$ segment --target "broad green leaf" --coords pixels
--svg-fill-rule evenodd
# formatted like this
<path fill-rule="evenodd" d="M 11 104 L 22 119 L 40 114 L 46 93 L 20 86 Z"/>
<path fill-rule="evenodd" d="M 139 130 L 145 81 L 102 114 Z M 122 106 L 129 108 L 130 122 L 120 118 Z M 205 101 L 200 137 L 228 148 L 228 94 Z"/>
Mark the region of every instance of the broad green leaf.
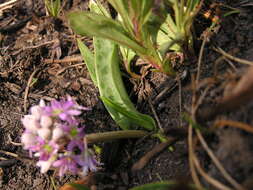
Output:
<path fill-rule="evenodd" d="M 128 98 L 120 75 L 119 64 L 119 59 L 117 50 L 117 46 L 113 43 L 111 41 L 99 38 L 94 38 L 95 56 L 95 68 L 100 96 L 104 96 L 112 99 L 112 101 L 124 104 L 124 100 Z M 123 129 L 130 129 L 130 122 L 127 118 L 116 111 L 105 105 L 107 109 L 111 116 L 118 125 Z"/>
<path fill-rule="evenodd" d="M 181 188 L 178 187 L 181 185 L 173 181 L 161 181 L 163 182 L 159 182 L 147 184 L 136 187 L 129 189 L 130 190 L 165 190 L 180 189 L 185 190 Z M 194 184 L 181 184 L 184 185 L 188 188 L 186 189 L 196 190 L 198 189 L 199 190 Z M 204 188 L 203 190 L 205 190 Z"/>
<path fill-rule="evenodd" d="M 105 17 L 105 16 L 90 12 L 84 11 L 76 11 L 78 12 L 73 12 L 68 15 L 69 21 L 70 19 L 70 24 L 74 31 L 78 34 L 86 36 L 95 37 L 99 37 L 111 40 L 121 45 L 128 47 L 141 54 L 145 54 L 146 53 L 146 49 L 139 44 L 134 40 L 129 37 L 127 33 L 118 21 Z"/>
<path fill-rule="evenodd" d="M 123 83 L 120 72 L 119 65 L 120 60 L 119 59 L 118 50 L 119 50 L 117 45 L 108 40 L 103 39 L 99 38 L 94 38 L 95 56 L 95 68 L 98 86 L 101 97 L 109 99 L 115 104 L 121 105 L 125 110 L 129 112 L 138 113 L 135 108 L 128 96 Z M 116 123 L 124 130 L 129 129 L 135 124 L 132 120 L 132 118 L 127 115 L 122 114 L 119 110 L 115 109 L 111 106 L 109 106 L 104 102 L 105 105 L 108 111 Z M 147 126 L 152 126 L 154 122 L 153 121 Z M 141 126 L 145 127 L 145 126 L 140 123 Z"/>
<path fill-rule="evenodd" d="M 89 190 L 91 189 L 87 187 L 80 184 L 73 183 L 69 184 L 77 190 Z"/>
<path fill-rule="evenodd" d="M 157 183 L 153 183 L 147 184 L 140 186 L 129 189 L 130 190 L 168 190 L 173 187 L 175 187 L 175 183 L 173 182 L 159 182 Z"/>
<path fill-rule="evenodd" d="M 141 126 L 149 126 L 145 128 L 154 129 L 155 124 L 154 120 L 150 117 L 139 113 L 131 102 L 125 89 L 122 80 L 119 67 L 119 62 L 120 62 L 118 53 L 119 49 L 114 43 L 108 40 L 96 37 L 94 37 L 95 56 L 79 39 L 78 41 L 78 45 L 90 73 L 92 79 L 99 89 L 100 95 L 106 98 L 110 98 L 113 104 L 118 104 L 122 105 L 125 114 L 123 114 L 116 109 L 114 109 L 104 103 L 108 111 L 117 124 L 123 129 L 130 129 L 134 124 L 138 124 Z M 89 6 L 90 6 L 91 11 L 108 16 L 106 11 L 102 5 L 97 4 L 99 2 L 91 1 Z M 121 47 L 128 52 L 123 56 L 130 62 L 135 54 L 131 49 Z M 132 122 L 132 118 L 139 117 L 137 116 L 141 116 L 141 118 L 146 118 L 145 122 Z M 134 113 L 136 114 L 130 114 L 131 118 L 126 112 Z"/>
<path fill-rule="evenodd" d="M 95 85 L 97 86 L 97 82 L 95 70 L 95 60 L 94 55 L 83 42 L 79 39 L 77 39 L 78 46 L 85 63 L 87 67 L 92 80 Z"/>
<path fill-rule="evenodd" d="M 102 101 L 109 107 L 115 110 L 125 116 L 132 120 L 130 121 L 135 124 L 143 127 L 147 129 L 148 130 L 153 130 L 155 127 L 155 122 L 152 117 L 149 116 L 144 114 L 139 113 L 135 110 L 128 110 L 124 107 L 116 103 L 115 103 L 108 98 L 102 97 L 101 96 Z"/>

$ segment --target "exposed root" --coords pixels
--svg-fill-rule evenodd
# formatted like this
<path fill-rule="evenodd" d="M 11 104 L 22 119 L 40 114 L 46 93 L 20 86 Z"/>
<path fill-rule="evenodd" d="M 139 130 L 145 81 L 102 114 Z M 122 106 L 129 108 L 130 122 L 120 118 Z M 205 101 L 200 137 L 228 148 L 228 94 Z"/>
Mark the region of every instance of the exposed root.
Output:
<path fill-rule="evenodd" d="M 243 59 L 238 58 L 227 53 L 225 51 L 218 47 L 219 48 L 213 48 L 214 50 L 220 53 L 225 57 L 233 61 L 243 64 L 245 64 L 253 66 L 253 62 L 251 61 L 250 61 Z"/>
<path fill-rule="evenodd" d="M 228 120 L 217 120 L 214 125 L 214 127 L 222 127 L 229 126 L 240 129 L 244 130 L 250 133 L 253 133 L 253 126 L 240 122 L 236 121 Z"/>

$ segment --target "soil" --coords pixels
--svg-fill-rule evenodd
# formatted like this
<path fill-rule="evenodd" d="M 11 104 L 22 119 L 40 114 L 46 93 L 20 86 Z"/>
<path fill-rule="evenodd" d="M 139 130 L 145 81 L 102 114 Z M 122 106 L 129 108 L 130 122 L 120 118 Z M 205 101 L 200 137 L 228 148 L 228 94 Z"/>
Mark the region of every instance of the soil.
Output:
<path fill-rule="evenodd" d="M 28 157 L 28 153 L 18 144 L 23 128 L 20 120 L 28 111 L 30 106 L 37 104 L 40 99 L 50 100 L 64 97 L 68 94 L 75 98 L 79 104 L 93 109 L 83 114 L 81 118 L 87 129 L 87 133 L 120 130 L 110 117 L 99 98 L 99 91 L 93 84 L 86 67 L 80 59 L 80 53 L 76 44 L 75 37 L 69 26 L 64 14 L 72 10 L 87 9 L 87 1 L 71 0 L 64 1 L 63 10 L 59 19 L 47 17 L 43 1 L 35 0 L 20 0 L 12 7 L 0 13 L 0 161 L 0 189 L 9 190 L 26 190 L 30 189 L 37 190 L 58 188 L 64 184 L 76 180 L 78 176 L 68 175 L 60 179 L 51 171 L 42 175 L 36 165 L 35 159 Z M 192 103 L 191 76 L 197 72 L 197 62 L 201 41 L 200 36 L 212 22 L 202 16 L 212 3 L 221 3 L 218 11 L 212 14 L 222 14 L 232 10 L 228 6 L 238 8 L 240 12 L 222 18 L 216 32 L 211 35 L 209 40 L 205 46 L 200 72 L 200 82 L 218 75 L 219 80 L 215 84 L 211 85 L 200 107 L 212 107 L 216 102 L 226 91 L 229 83 L 235 78 L 240 78 L 248 67 L 234 61 L 220 60 L 215 74 L 217 60 L 222 56 L 212 48 L 217 46 L 230 53 L 236 52 L 234 56 L 253 61 L 253 5 L 250 1 L 240 0 L 235 1 L 229 0 L 217 1 L 206 1 L 195 23 L 197 38 L 195 44 L 196 58 L 186 59 L 184 64 L 180 66 L 180 71 L 187 72 L 187 76 L 181 80 L 181 91 L 176 80 L 159 73 L 150 73 L 145 80 L 145 88 L 139 90 L 139 94 L 146 92 L 146 98 L 138 98 L 138 92 L 134 92 L 133 86 L 129 85 L 128 90 L 132 94 L 131 98 L 136 104 L 139 111 L 154 116 L 147 97 L 150 97 L 162 128 L 171 136 L 176 135 L 172 130 L 188 130 L 188 124 L 182 117 L 182 113 L 190 110 Z M 189 167 L 187 138 L 183 136 L 169 148 L 152 158 L 144 168 L 137 172 L 131 170 L 132 165 L 157 144 L 159 144 L 159 140 L 154 138 L 148 138 L 137 140 L 124 140 L 115 142 L 99 144 L 103 149 L 101 157 L 102 166 L 96 174 L 96 187 L 101 190 L 112 189 L 124 190 L 139 185 L 164 180 L 180 180 L 185 179 L 191 182 L 191 173 Z M 211 135 L 206 135 L 206 141 L 229 174 L 240 184 L 244 184 L 249 190 L 253 187 L 251 181 L 253 174 L 253 139 L 251 134 L 244 131 L 230 127 L 216 129 Z M 250 102 L 237 109 L 219 115 L 218 118 L 229 119 L 253 125 L 253 104 Z M 222 176 L 200 145 L 196 150 L 202 165 L 209 175 L 229 186 L 230 185 Z M 36 81 L 29 86 L 29 93 L 25 102 L 27 83 L 33 72 Z M 174 87 L 167 91 L 164 98 L 155 99 L 163 90 L 170 86 Z M 203 122 L 203 127 L 209 128 L 213 126 L 214 121 Z M 204 180 L 200 179 L 207 188 L 216 189 Z M 74 57 L 76 61 L 57 62 L 57 60 L 69 59 Z M 90 46 L 90 40 L 86 37 L 85 43 Z M 200 95 L 205 90 L 205 85 L 199 91 Z M 18 155 L 18 157 L 9 154 L 4 151 Z M 0 5 L 6 1 L 0 0 Z M 128 78 L 123 79 L 129 83 Z"/>

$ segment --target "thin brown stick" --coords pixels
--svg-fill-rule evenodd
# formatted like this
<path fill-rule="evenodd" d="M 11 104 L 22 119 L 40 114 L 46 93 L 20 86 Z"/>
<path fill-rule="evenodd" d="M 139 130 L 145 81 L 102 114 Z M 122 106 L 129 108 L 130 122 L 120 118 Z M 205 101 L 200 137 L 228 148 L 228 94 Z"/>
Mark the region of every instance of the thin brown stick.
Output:
<path fill-rule="evenodd" d="M 152 112 L 155 118 L 157 123 L 160 130 L 163 131 L 163 129 L 159 118 L 154 107 L 150 98 L 148 98 L 148 102 L 150 107 L 151 107 Z"/>
<path fill-rule="evenodd" d="M 11 137 L 9 133 L 8 135 L 8 139 L 10 143 L 16 146 L 22 146 L 22 143 L 19 143 L 13 142 Z"/>
<path fill-rule="evenodd" d="M 206 89 L 199 100 L 197 100 L 197 96 L 196 92 L 197 88 L 199 82 L 201 65 L 204 49 L 207 39 L 206 35 L 205 37 L 204 35 L 204 39 L 202 43 L 199 55 L 198 62 L 198 66 L 196 78 L 192 77 L 192 86 L 193 94 L 192 99 L 192 103 L 191 110 L 192 118 L 195 122 L 196 119 L 195 116 L 199 105 L 200 105 L 208 90 Z M 188 138 L 189 156 L 189 161 L 190 169 L 193 180 L 196 185 L 198 189 L 203 189 L 203 187 L 201 183 L 197 174 L 196 169 L 194 162 L 195 155 L 194 151 L 193 138 L 193 129 L 192 125 L 189 125 L 188 134 Z"/>
<path fill-rule="evenodd" d="M 192 178 L 194 182 L 198 189 L 203 189 L 196 171 L 193 160 L 194 154 L 193 136 L 193 128 L 191 124 L 190 124 L 188 128 L 188 143 L 189 155 L 188 157 L 189 161 L 189 165 Z M 195 107 L 197 100 L 196 89 L 197 83 L 194 76 L 192 74 L 192 80 L 191 87 L 193 92 L 192 101 L 191 112 L 193 120 L 195 117 Z"/>
<path fill-rule="evenodd" d="M 83 60 L 81 56 L 77 56 L 75 57 L 60 59 L 44 59 L 44 63 L 48 64 L 53 63 L 63 63 L 78 62 L 82 62 Z"/>
<path fill-rule="evenodd" d="M 235 189 L 240 190 L 245 190 L 245 188 L 235 181 L 229 174 L 225 169 L 209 147 L 203 137 L 200 131 L 197 130 L 196 132 L 199 139 L 203 147 L 206 151 L 210 158 L 211 158 L 215 165 L 224 177 Z"/>
<path fill-rule="evenodd" d="M 193 158 L 194 165 L 195 163 L 196 168 L 198 171 L 205 179 L 207 181 L 212 185 L 217 188 L 221 190 L 232 190 L 231 188 L 221 183 L 215 179 L 209 176 L 201 167 L 199 162 L 195 156 Z"/>
<path fill-rule="evenodd" d="M 242 64 L 253 65 L 253 62 L 251 61 L 250 61 L 243 59 L 238 58 L 227 53 L 219 47 L 217 48 L 213 48 L 213 49 L 221 54 L 225 57 L 233 61 L 235 61 Z"/>
<path fill-rule="evenodd" d="M 4 153 L 3 154 L 17 158 L 19 157 L 18 154 L 17 154 L 10 152 L 2 150 L 0 150 L 0 153 Z"/>
<path fill-rule="evenodd" d="M 146 165 L 152 158 L 163 150 L 174 142 L 175 142 L 176 138 L 171 137 L 169 138 L 168 138 L 166 142 L 163 142 L 155 146 L 152 150 L 148 152 L 138 161 L 133 165 L 131 170 L 133 171 L 137 171 L 142 169 L 142 168 L 146 166 Z"/>
<path fill-rule="evenodd" d="M 70 68 L 81 66 L 86 64 L 84 63 L 78 63 L 80 64 L 76 64 L 65 67 L 57 72 L 56 75 L 58 75 L 65 71 L 66 70 Z"/>
<path fill-rule="evenodd" d="M 193 130 L 192 125 L 189 125 L 188 130 L 188 143 L 189 155 L 188 160 L 189 158 L 189 163 L 191 175 L 194 182 L 198 189 L 203 189 L 203 187 L 200 182 L 199 178 L 197 174 L 196 169 L 194 165 L 194 159 L 193 161 L 194 156 L 193 139 Z"/>
<path fill-rule="evenodd" d="M 220 127 L 229 126 L 240 129 L 244 130 L 250 133 L 253 133 L 253 126 L 243 123 L 238 121 L 226 120 L 221 119 L 221 120 L 216 121 L 214 125 L 216 127 Z"/>
<path fill-rule="evenodd" d="M 207 87 L 207 89 L 206 87 L 204 91 L 197 101 L 194 107 L 192 112 L 195 114 L 197 110 L 202 103 L 207 94 L 207 93 L 210 88 L 211 87 Z"/>
<path fill-rule="evenodd" d="M 179 76 L 177 80 L 178 82 L 178 91 L 179 95 L 178 97 L 179 99 L 178 98 L 179 104 L 179 112 L 180 126 L 182 126 L 182 86 L 180 77 Z"/>
<path fill-rule="evenodd" d="M 2 11 L 6 9 L 10 8 L 19 0 L 11 0 L 9 1 L 8 1 L 4 3 L 0 4 L 0 11 Z"/>
<path fill-rule="evenodd" d="M 202 59 L 205 45 L 207 40 L 207 37 L 204 37 L 201 47 L 198 60 L 198 66 L 197 70 L 196 83 L 198 83 L 200 76 L 200 72 Z"/>
<path fill-rule="evenodd" d="M 52 41 L 48 41 L 37 45 L 24 47 L 22 50 L 33 49 L 38 48 L 42 46 L 48 45 L 56 42 L 56 40 L 50 40 Z"/>
<path fill-rule="evenodd" d="M 25 89 L 24 100 L 23 109 L 24 107 L 24 112 L 27 112 L 27 99 L 30 87 L 30 85 L 32 82 L 32 80 L 34 76 L 39 69 L 35 69 L 32 74 L 31 74 L 27 83 L 27 85 Z"/>

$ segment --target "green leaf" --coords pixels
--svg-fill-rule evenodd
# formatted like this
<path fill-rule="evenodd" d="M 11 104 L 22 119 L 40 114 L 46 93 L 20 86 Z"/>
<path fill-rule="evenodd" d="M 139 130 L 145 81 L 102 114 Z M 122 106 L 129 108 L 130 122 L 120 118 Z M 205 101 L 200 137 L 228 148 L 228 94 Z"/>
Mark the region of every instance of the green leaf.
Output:
<path fill-rule="evenodd" d="M 118 51 L 119 50 L 117 45 L 108 40 L 103 39 L 99 38 L 94 38 L 95 56 L 95 68 L 97 80 L 98 88 L 99 88 L 100 96 L 104 98 L 104 99 L 108 99 L 115 104 L 119 105 L 129 112 L 138 113 L 135 108 L 128 96 L 123 83 L 119 67 L 119 62 L 120 62 L 119 58 Z M 105 105 L 108 111 L 114 120 L 121 128 L 125 130 L 127 129 L 131 129 L 134 123 L 129 115 L 123 114 L 118 110 L 109 105 L 104 102 Z M 151 118 L 150 124 L 145 124 L 150 129 L 154 129 L 155 125 Z M 145 127 L 145 126 L 138 122 L 141 126 Z"/>
<path fill-rule="evenodd" d="M 143 114 L 136 112 L 138 111 L 132 110 L 128 110 L 124 107 L 116 103 L 115 103 L 109 99 L 104 97 L 101 97 L 102 101 L 109 107 L 115 110 L 125 116 L 132 120 L 130 121 L 135 124 L 143 127 L 147 129 L 148 130 L 153 130 L 155 127 L 155 121 L 150 116 Z"/>
<path fill-rule="evenodd" d="M 57 17 L 59 15 L 61 7 L 61 0 L 55 0 L 53 3 L 53 7 L 54 15 L 53 16 Z"/>
<path fill-rule="evenodd" d="M 136 53 L 130 49 L 122 46 L 120 46 L 120 51 L 123 58 L 123 60 L 125 67 L 126 71 L 131 75 L 131 77 L 135 78 L 139 78 L 140 76 L 135 73 L 131 71 L 131 62 L 136 55 Z"/>
<path fill-rule="evenodd" d="M 123 25 L 126 30 L 127 31 L 132 34 L 133 34 L 132 31 L 133 27 L 131 19 L 129 16 L 129 11 L 128 2 L 125 0 L 108 0 L 108 1 L 114 8 L 119 14 L 122 19 L 122 21 Z"/>
<path fill-rule="evenodd" d="M 91 11 L 92 12 L 103 15 L 109 18 L 111 18 L 111 17 L 107 10 L 106 9 L 99 1 L 95 0 L 90 0 L 89 3 L 89 7 Z"/>
<path fill-rule="evenodd" d="M 114 20 L 110 18 L 105 17 L 105 16 L 90 12 L 84 11 L 76 11 L 78 12 L 73 12 L 68 15 L 69 21 L 70 19 L 70 24 L 74 31 L 78 34 L 86 36 L 95 37 L 99 37 L 111 40 L 121 45 L 128 47 L 141 54 L 145 54 L 147 50 L 143 47 L 130 37 L 129 37 L 127 33 L 121 25 L 120 22 Z"/>
<path fill-rule="evenodd" d="M 151 11 L 153 7 L 154 3 L 154 1 L 152 0 L 144 0 L 146 1 L 140 0 L 131 0 L 129 4 L 130 4 L 130 17 L 133 21 L 133 19 L 136 19 L 141 28 L 146 22 L 147 22 L 151 14 Z"/>
<path fill-rule="evenodd" d="M 160 182 L 152 183 L 143 185 L 129 189 L 130 190 L 163 190 L 182 189 L 180 188 L 181 184 L 178 183 L 173 181 L 162 181 Z M 182 184 L 182 185 L 187 187 L 187 189 L 195 190 L 199 189 L 193 184 Z"/>
<path fill-rule="evenodd" d="M 78 46 L 85 63 L 87 67 L 92 80 L 95 85 L 97 86 L 97 82 L 95 70 L 95 60 L 94 55 L 83 42 L 79 39 L 77 39 Z"/>
<path fill-rule="evenodd" d="M 76 189 L 77 190 L 89 190 L 91 189 L 87 187 L 80 184 L 71 183 L 70 185 Z"/>
<path fill-rule="evenodd" d="M 45 0 L 44 3 L 45 1 L 45 5 L 48 12 L 51 16 L 56 17 L 57 17 L 60 11 L 61 7 L 61 0 Z"/>
<path fill-rule="evenodd" d="M 173 187 L 175 187 L 175 183 L 173 182 L 159 182 L 157 183 L 146 184 L 141 186 L 140 186 L 129 189 L 130 190 L 168 190 Z"/>
<path fill-rule="evenodd" d="M 119 51 L 118 46 L 112 42 L 108 40 L 96 37 L 94 37 L 95 56 L 79 39 L 78 41 L 78 45 L 81 53 L 89 71 L 93 82 L 97 85 L 99 89 L 100 95 L 111 100 L 112 104 L 120 104 L 124 110 L 123 115 L 120 111 L 109 106 L 104 102 L 106 108 L 112 117 L 119 126 L 123 129 L 130 129 L 134 124 L 138 124 L 141 126 L 148 126 L 145 128 L 152 130 L 155 126 L 155 121 L 150 117 L 139 113 L 131 102 L 125 89 L 122 80 L 119 67 L 119 61 L 120 63 L 118 52 Z M 94 1 L 90 1 L 89 5 L 91 10 L 99 14 L 103 14 L 104 16 L 108 16 L 106 11 L 102 5 Z M 123 56 L 130 62 L 135 54 L 133 51 L 127 48 L 121 48 L 127 51 L 126 55 Z M 137 120 L 138 120 L 138 116 L 145 119 L 143 123 L 140 118 L 139 121 L 135 122 L 132 121 L 133 116 Z M 126 112 L 132 112 L 136 114 L 130 114 L 131 118 Z"/>

